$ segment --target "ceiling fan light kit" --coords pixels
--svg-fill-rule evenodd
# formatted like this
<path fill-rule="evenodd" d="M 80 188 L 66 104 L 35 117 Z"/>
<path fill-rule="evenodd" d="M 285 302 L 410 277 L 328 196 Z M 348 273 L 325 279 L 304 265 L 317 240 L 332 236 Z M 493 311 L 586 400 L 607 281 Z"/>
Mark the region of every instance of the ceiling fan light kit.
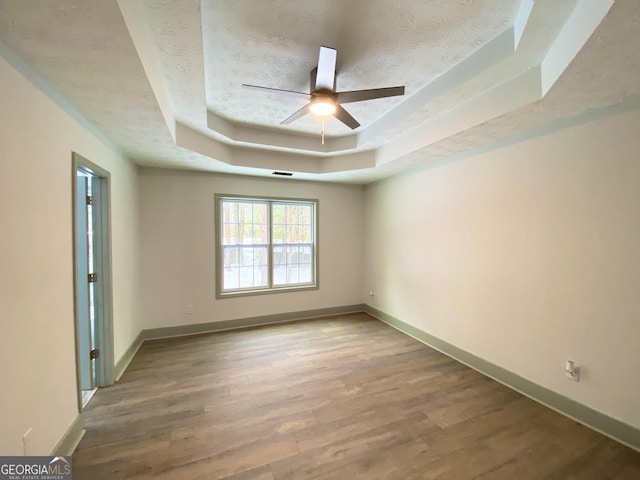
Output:
<path fill-rule="evenodd" d="M 336 65 L 337 53 L 335 49 L 322 46 L 319 51 L 318 66 L 311 71 L 310 94 L 305 93 L 253 85 L 243 84 L 244 87 L 277 93 L 299 96 L 303 96 L 310 99 L 309 103 L 282 121 L 281 124 L 288 124 L 309 113 L 324 117 L 332 115 L 351 129 L 357 129 L 361 124 L 342 107 L 341 103 L 349 103 L 387 97 L 404 95 L 404 86 L 391 87 L 340 92 L 335 92 L 336 78 Z"/>
<path fill-rule="evenodd" d="M 327 96 L 328 97 L 316 97 L 311 100 L 309 107 L 310 111 L 315 114 L 319 116 L 324 116 L 333 115 L 336 111 L 336 104 L 335 100 Z"/>

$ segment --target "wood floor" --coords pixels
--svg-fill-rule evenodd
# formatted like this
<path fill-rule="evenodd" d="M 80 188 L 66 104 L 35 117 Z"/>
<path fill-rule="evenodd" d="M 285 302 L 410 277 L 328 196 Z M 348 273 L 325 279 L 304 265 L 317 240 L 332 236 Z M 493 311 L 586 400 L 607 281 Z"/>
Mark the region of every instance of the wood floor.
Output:
<path fill-rule="evenodd" d="M 363 313 L 259 328 L 145 342 L 118 384 L 98 391 L 85 412 L 86 434 L 73 457 L 73 480 L 164 479 L 199 480 L 362 479 L 519 479 L 640 479 L 640 454 L 528 399 L 429 348 Z"/>

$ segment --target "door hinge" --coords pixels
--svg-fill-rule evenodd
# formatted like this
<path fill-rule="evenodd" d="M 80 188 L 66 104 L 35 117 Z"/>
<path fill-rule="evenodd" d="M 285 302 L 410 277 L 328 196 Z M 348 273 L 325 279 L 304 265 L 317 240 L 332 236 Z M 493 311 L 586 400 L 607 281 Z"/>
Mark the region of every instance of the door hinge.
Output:
<path fill-rule="evenodd" d="M 90 358 L 91 360 L 96 359 L 99 357 L 99 350 L 97 349 L 95 349 L 90 351 Z"/>
<path fill-rule="evenodd" d="M 89 205 L 93 205 L 94 203 L 94 201 L 93 196 L 89 195 L 87 195 L 86 198 L 86 204 Z"/>
<path fill-rule="evenodd" d="M 89 283 L 93 283 L 97 282 L 97 274 L 95 273 L 92 273 L 88 274 L 88 281 Z"/>

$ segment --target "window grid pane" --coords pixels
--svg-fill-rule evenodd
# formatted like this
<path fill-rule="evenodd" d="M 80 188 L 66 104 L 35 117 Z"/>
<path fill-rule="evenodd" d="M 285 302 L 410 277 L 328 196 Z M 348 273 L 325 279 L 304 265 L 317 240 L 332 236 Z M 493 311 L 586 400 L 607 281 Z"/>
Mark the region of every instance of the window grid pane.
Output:
<path fill-rule="evenodd" d="M 312 204 L 306 203 L 283 203 L 273 202 L 272 207 L 273 229 L 273 278 L 274 286 L 305 284 L 312 284 L 313 278 L 311 256 L 313 251 Z"/>
<path fill-rule="evenodd" d="M 239 244 L 250 245 L 264 245 L 268 243 L 268 202 L 244 202 L 228 200 L 223 200 L 223 230 L 222 245 L 235 245 Z"/>
<path fill-rule="evenodd" d="M 222 227 L 223 263 L 223 290 L 261 288 L 268 287 L 268 274 L 264 273 L 268 266 L 268 239 L 267 235 L 268 229 L 268 202 L 222 200 L 222 213 L 223 223 Z"/>
<path fill-rule="evenodd" d="M 222 236 L 223 262 L 222 291 L 250 289 L 260 289 L 296 285 L 314 285 L 314 257 L 313 231 L 314 204 L 306 202 L 269 201 L 229 199 L 222 199 Z M 269 270 L 272 274 L 272 285 L 269 284 Z M 273 265 L 269 265 L 270 257 Z"/>

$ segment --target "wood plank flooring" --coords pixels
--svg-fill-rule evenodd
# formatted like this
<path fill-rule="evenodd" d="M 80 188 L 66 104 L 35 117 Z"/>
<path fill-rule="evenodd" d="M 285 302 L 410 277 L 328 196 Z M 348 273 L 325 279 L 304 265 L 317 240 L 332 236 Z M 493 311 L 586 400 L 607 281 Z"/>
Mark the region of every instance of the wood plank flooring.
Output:
<path fill-rule="evenodd" d="M 433 350 L 363 313 L 242 330 L 145 342 L 118 384 L 98 391 L 85 412 L 86 434 L 73 457 L 73 480 L 172 479 L 282 480 L 287 479 L 454 479 L 550 479 L 640 479 L 640 454 L 528 399 Z"/>

